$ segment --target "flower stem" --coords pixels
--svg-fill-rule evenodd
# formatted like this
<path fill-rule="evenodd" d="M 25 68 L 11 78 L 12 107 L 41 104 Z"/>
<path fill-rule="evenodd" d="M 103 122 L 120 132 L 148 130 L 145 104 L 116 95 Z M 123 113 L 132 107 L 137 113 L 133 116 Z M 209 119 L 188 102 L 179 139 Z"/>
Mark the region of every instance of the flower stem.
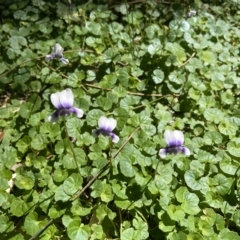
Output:
<path fill-rule="evenodd" d="M 91 186 L 102 173 L 108 168 L 111 163 L 111 161 L 115 158 L 116 158 L 119 153 L 123 148 L 130 140 L 133 136 L 140 128 L 139 125 L 134 131 L 121 146 L 117 151 L 116 153 L 112 155 L 112 156 L 108 161 L 91 180 L 80 190 L 76 193 L 76 195 L 69 201 L 75 201 L 87 188 Z"/>
<path fill-rule="evenodd" d="M 79 174 L 81 176 L 80 170 L 77 163 L 76 155 L 73 148 L 72 143 L 70 140 L 70 138 L 68 132 L 65 118 L 63 118 L 65 129 L 66 134 L 69 141 L 69 145 L 72 152 L 74 161 Z"/>

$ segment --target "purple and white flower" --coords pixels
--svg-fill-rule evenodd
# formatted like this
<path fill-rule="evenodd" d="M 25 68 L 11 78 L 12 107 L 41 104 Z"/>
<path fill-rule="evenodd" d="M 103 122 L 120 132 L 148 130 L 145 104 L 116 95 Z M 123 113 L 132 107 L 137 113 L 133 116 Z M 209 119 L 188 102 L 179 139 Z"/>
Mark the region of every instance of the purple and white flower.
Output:
<path fill-rule="evenodd" d="M 48 117 L 48 120 L 52 122 L 57 122 L 59 116 L 66 117 L 64 116 L 68 116 L 72 113 L 74 114 L 79 118 L 81 118 L 82 117 L 84 113 L 83 110 L 75 107 L 73 107 L 74 99 L 74 98 L 71 88 L 70 90 L 69 88 L 64 90 L 61 92 L 52 93 L 50 98 L 52 103 L 57 109 L 52 115 Z"/>
<path fill-rule="evenodd" d="M 56 43 L 54 46 L 54 50 L 52 54 L 46 56 L 45 59 L 47 61 L 49 61 L 55 58 L 59 59 L 63 64 L 68 64 L 69 62 L 69 60 L 63 57 L 63 50 L 64 50 L 61 46 L 60 44 Z"/>
<path fill-rule="evenodd" d="M 107 118 L 103 116 L 101 116 L 98 121 L 98 125 L 99 129 L 93 131 L 92 133 L 95 138 L 101 134 L 105 136 L 107 136 L 111 138 L 114 143 L 117 143 L 119 141 L 119 137 L 112 132 L 115 128 L 117 124 L 117 121 L 115 119 L 111 118 Z"/>
<path fill-rule="evenodd" d="M 170 131 L 172 130 L 166 130 L 164 133 L 164 138 L 167 144 L 167 147 L 160 149 L 159 154 L 161 158 L 165 158 L 167 155 L 168 154 L 174 154 L 181 153 L 187 156 L 191 155 L 190 154 L 190 150 L 187 147 L 183 146 L 184 141 L 184 137 L 183 132 L 182 132 L 178 130 Z"/>

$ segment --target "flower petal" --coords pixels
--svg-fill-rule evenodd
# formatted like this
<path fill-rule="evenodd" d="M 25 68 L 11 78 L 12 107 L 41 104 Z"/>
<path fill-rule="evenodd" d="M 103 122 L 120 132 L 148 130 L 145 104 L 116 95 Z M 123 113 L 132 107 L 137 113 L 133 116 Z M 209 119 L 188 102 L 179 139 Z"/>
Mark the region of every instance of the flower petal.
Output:
<path fill-rule="evenodd" d="M 48 117 L 48 121 L 50 121 L 54 123 L 56 123 L 58 120 L 59 116 L 58 111 L 55 111 L 53 114 Z"/>
<path fill-rule="evenodd" d="M 68 64 L 69 62 L 69 60 L 63 57 L 59 59 L 61 60 L 60 61 L 64 64 Z"/>
<path fill-rule="evenodd" d="M 60 44 L 56 43 L 54 46 L 54 53 L 56 58 L 62 58 L 63 56 L 63 50 L 64 50 L 61 46 Z"/>
<path fill-rule="evenodd" d="M 63 108 L 71 108 L 73 106 L 74 98 L 73 94 L 71 89 L 67 88 L 69 89 L 66 89 L 61 92 L 60 91 L 60 95 L 59 100 Z"/>
<path fill-rule="evenodd" d="M 160 149 L 159 154 L 159 155 L 161 158 L 165 158 L 167 156 L 167 152 L 166 149 Z"/>
<path fill-rule="evenodd" d="M 182 149 L 182 153 L 187 156 L 190 156 L 191 154 L 190 150 L 186 147 L 183 147 Z"/>
<path fill-rule="evenodd" d="M 100 129 L 111 132 L 116 127 L 117 123 L 117 121 L 115 119 L 111 118 L 107 118 L 103 116 L 101 116 L 98 121 L 98 125 Z"/>
<path fill-rule="evenodd" d="M 164 138 L 168 146 L 180 146 L 182 145 L 184 141 L 184 137 L 182 132 L 177 130 L 172 131 L 170 130 L 166 130 L 164 133 Z"/>
<path fill-rule="evenodd" d="M 63 107 L 60 101 L 61 92 L 60 94 L 60 92 L 56 92 L 56 93 L 51 94 L 50 98 L 53 105 L 58 109 L 62 108 Z"/>
<path fill-rule="evenodd" d="M 111 133 L 110 136 L 112 138 L 112 142 L 117 143 L 119 141 L 119 137 L 113 133 Z"/>
<path fill-rule="evenodd" d="M 54 54 L 49 54 L 51 55 L 46 55 L 45 60 L 48 61 L 52 60 L 54 58 Z"/>
<path fill-rule="evenodd" d="M 84 111 L 82 109 L 74 107 L 70 108 L 69 110 L 79 118 L 83 118 L 82 117 L 84 113 Z"/>
<path fill-rule="evenodd" d="M 94 138 L 98 137 L 100 133 L 100 131 L 95 129 L 95 130 L 92 131 L 92 134 Z"/>

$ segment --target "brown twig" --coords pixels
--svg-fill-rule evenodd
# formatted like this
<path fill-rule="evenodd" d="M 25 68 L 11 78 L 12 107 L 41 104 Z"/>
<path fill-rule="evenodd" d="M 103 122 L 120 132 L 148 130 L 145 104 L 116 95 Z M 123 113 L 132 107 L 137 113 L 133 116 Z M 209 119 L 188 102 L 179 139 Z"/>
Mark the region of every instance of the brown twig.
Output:
<path fill-rule="evenodd" d="M 189 59 L 188 59 L 182 64 L 179 66 L 181 67 L 185 65 L 195 56 L 196 52 L 194 52 L 190 57 Z"/>

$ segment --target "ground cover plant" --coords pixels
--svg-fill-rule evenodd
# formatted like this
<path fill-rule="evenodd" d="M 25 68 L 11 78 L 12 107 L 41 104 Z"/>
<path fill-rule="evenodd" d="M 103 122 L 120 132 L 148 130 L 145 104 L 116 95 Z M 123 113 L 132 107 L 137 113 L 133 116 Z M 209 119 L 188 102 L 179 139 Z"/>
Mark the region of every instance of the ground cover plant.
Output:
<path fill-rule="evenodd" d="M 79 240 L 112 239 L 131 240 L 142 239 L 197 240 L 240 239 L 239 181 L 240 169 L 240 140 L 239 136 L 240 116 L 240 96 L 239 56 L 240 22 L 239 5 L 238 0 L 205 2 L 195 1 L 107 1 L 102 0 L 82 1 L 6 0 L 0 7 L 1 11 L 0 102 L 0 239 L 70 239 Z"/>

